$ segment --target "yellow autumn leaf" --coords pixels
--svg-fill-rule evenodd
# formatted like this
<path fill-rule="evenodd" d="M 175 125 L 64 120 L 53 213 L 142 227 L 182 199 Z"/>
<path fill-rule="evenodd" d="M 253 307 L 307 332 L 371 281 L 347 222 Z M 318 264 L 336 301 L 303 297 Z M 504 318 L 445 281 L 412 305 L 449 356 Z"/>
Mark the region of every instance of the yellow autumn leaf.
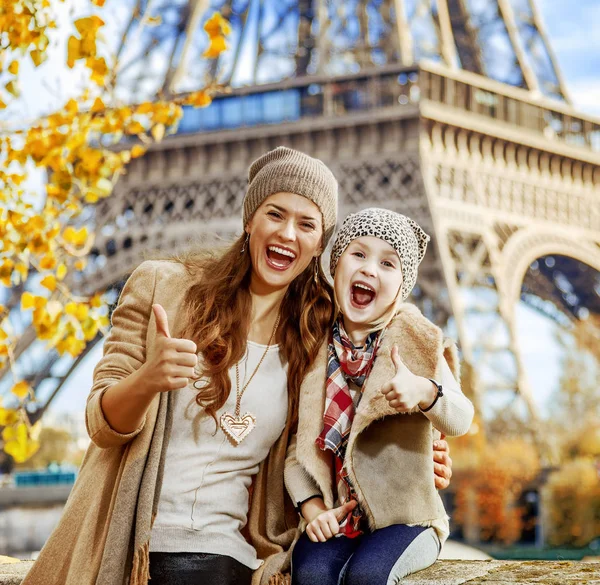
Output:
<path fill-rule="evenodd" d="M 83 246 L 87 242 L 88 236 L 88 232 L 87 227 L 83 227 L 78 230 L 71 226 L 68 226 L 63 233 L 63 239 L 68 242 L 76 246 Z"/>
<path fill-rule="evenodd" d="M 212 99 L 210 95 L 205 91 L 198 91 L 192 93 L 188 95 L 184 103 L 188 105 L 192 105 L 195 107 L 206 107 L 212 103 Z"/>
<path fill-rule="evenodd" d="M 136 109 L 136 113 L 141 114 L 147 114 L 153 111 L 154 105 L 152 102 L 144 102 L 139 105 L 138 105 Z"/>
<path fill-rule="evenodd" d="M 0 425 L 5 427 L 13 424 L 17 422 L 19 418 L 17 412 L 13 409 L 8 409 L 0 406 Z"/>
<path fill-rule="evenodd" d="M 67 65 L 69 68 L 73 68 L 76 61 L 82 58 L 81 49 L 81 41 L 72 35 L 68 40 L 67 49 Z"/>
<path fill-rule="evenodd" d="M 75 269 L 79 271 L 83 271 L 87 265 L 87 261 L 84 259 L 80 259 L 76 261 L 74 265 Z"/>
<path fill-rule="evenodd" d="M 3 109 L 4 109 L 8 106 L 7 105 L 1 98 L 0 101 L 0 110 Z"/>
<path fill-rule="evenodd" d="M 39 50 L 32 50 L 30 53 L 30 57 L 36 68 L 47 59 L 47 54 Z"/>
<path fill-rule="evenodd" d="M 101 295 L 97 294 L 96 294 L 91 297 L 90 301 L 89 301 L 91 306 L 95 308 L 98 308 L 102 306 L 102 299 Z"/>
<path fill-rule="evenodd" d="M 217 36 L 223 35 L 227 35 L 231 33 L 231 27 L 229 23 L 219 12 L 213 14 L 213 16 L 208 19 L 204 25 L 204 29 L 207 33 L 211 39 Z"/>
<path fill-rule="evenodd" d="M 63 263 L 61 263 L 58 267 L 56 272 L 56 276 L 59 281 L 62 281 L 65 277 L 67 273 L 67 266 Z"/>
<path fill-rule="evenodd" d="M 86 172 L 90 174 L 96 174 L 101 166 L 103 158 L 103 154 L 100 150 L 87 149 L 82 152 L 81 158 L 81 163 Z"/>
<path fill-rule="evenodd" d="M 87 305 L 82 303 L 77 305 L 75 313 L 76 318 L 81 322 L 88 318 L 89 313 L 89 309 Z"/>
<path fill-rule="evenodd" d="M 25 292 L 21 297 L 21 308 L 22 310 L 26 310 L 31 308 L 34 307 L 34 296 L 29 292 Z"/>
<path fill-rule="evenodd" d="M 220 36 L 211 38 L 210 45 L 207 50 L 203 54 L 203 56 L 208 59 L 213 59 L 218 57 L 221 53 L 227 49 L 226 41 L 224 37 Z"/>
<path fill-rule="evenodd" d="M 92 16 L 81 18 L 75 21 L 74 24 L 77 30 L 80 34 L 83 37 L 87 35 L 96 33 L 98 29 L 105 24 L 103 20 L 99 17 L 95 15 Z"/>
<path fill-rule="evenodd" d="M 86 65 L 92 72 L 91 80 L 99 85 L 103 85 L 105 76 L 108 74 L 108 67 L 106 61 L 103 57 L 98 58 L 88 58 L 86 61 Z"/>
<path fill-rule="evenodd" d="M 8 70 L 11 74 L 16 75 L 18 74 L 19 70 L 19 62 L 15 60 L 9 65 Z"/>
<path fill-rule="evenodd" d="M 40 296 L 34 296 L 34 305 L 35 309 L 40 309 L 44 308 L 47 304 L 48 300 L 44 297 Z"/>
<path fill-rule="evenodd" d="M 98 323 L 92 318 L 87 318 L 82 324 L 82 330 L 84 334 L 85 341 L 91 341 L 95 337 L 98 332 Z"/>
<path fill-rule="evenodd" d="M 103 101 L 100 97 L 97 97 L 94 102 L 92 106 L 90 111 L 93 113 L 97 113 L 105 110 L 105 105 Z"/>
<path fill-rule="evenodd" d="M 28 273 L 28 265 L 24 263 L 18 263 L 15 267 L 15 268 L 19 273 L 21 276 L 22 281 L 25 281 L 27 277 Z"/>
<path fill-rule="evenodd" d="M 156 26 L 162 23 L 162 18 L 159 16 L 155 16 L 153 17 L 147 17 L 145 21 L 145 23 L 149 26 Z"/>
<path fill-rule="evenodd" d="M 69 114 L 73 116 L 79 112 L 79 105 L 77 101 L 72 98 L 67 101 L 67 102 L 64 107 L 64 108 Z"/>
<path fill-rule="evenodd" d="M 13 80 L 9 82 L 5 85 L 5 90 L 9 93 L 14 97 L 19 97 L 20 93 L 17 82 Z"/>
<path fill-rule="evenodd" d="M 61 356 L 67 351 L 71 356 L 76 357 L 85 349 L 85 341 L 81 340 L 74 336 L 71 335 L 60 341 L 56 346 L 56 349 Z"/>
<path fill-rule="evenodd" d="M 2 434 L 5 443 L 3 448 L 6 453 L 12 456 L 16 463 L 23 463 L 33 455 L 39 448 L 39 443 L 29 438 L 27 426 L 25 423 L 22 423 L 5 428 Z"/>
<path fill-rule="evenodd" d="M 138 121 L 134 119 L 126 128 L 126 132 L 129 134 L 139 134 L 144 132 L 145 130 L 144 126 Z"/>
<path fill-rule="evenodd" d="M 14 266 L 14 262 L 10 259 L 6 259 L 2 265 L 0 265 L 0 280 L 5 286 L 10 287 L 11 285 L 11 278 Z"/>
<path fill-rule="evenodd" d="M 11 392 L 16 396 L 21 399 L 22 399 L 29 395 L 31 389 L 29 385 L 26 381 L 20 381 L 12 387 Z"/>
<path fill-rule="evenodd" d="M 43 270 L 49 270 L 53 269 L 56 265 L 56 259 L 52 253 L 53 252 L 48 252 L 50 253 L 45 254 L 43 258 L 40 261 L 40 268 Z"/>
<path fill-rule="evenodd" d="M 105 0 L 91 0 L 91 2 L 95 5 L 99 7 L 103 7 L 105 2 Z"/>
<path fill-rule="evenodd" d="M 144 155 L 147 149 L 144 147 L 140 145 L 134 145 L 131 150 L 131 157 L 133 158 L 137 158 Z"/>
<path fill-rule="evenodd" d="M 56 279 L 54 275 L 48 275 L 40 281 L 40 285 L 43 286 L 52 292 L 56 291 Z"/>

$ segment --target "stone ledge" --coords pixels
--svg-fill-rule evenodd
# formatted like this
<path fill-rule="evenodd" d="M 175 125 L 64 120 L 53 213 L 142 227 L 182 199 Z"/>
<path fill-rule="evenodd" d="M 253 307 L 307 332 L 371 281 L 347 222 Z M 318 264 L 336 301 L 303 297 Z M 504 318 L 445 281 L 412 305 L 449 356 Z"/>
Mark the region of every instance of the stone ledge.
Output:
<path fill-rule="evenodd" d="M 565 561 L 476 561 L 442 560 L 430 568 L 408 577 L 401 581 L 403 585 L 529 585 L 600 585 L 600 561 L 581 562 Z M 33 563 L 30 560 L 11 564 L 0 564 L 0 585 L 19 585 Z"/>

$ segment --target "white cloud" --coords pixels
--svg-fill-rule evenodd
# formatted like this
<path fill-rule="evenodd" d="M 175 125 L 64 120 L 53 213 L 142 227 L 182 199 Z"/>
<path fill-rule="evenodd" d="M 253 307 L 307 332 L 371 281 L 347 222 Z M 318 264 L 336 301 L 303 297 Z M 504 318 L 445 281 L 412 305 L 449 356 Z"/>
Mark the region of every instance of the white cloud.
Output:
<path fill-rule="evenodd" d="M 569 83 L 568 88 L 573 104 L 576 108 L 594 115 L 600 116 L 600 76 L 591 76 L 587 78 L 582 78 L 576 82 Z"/>

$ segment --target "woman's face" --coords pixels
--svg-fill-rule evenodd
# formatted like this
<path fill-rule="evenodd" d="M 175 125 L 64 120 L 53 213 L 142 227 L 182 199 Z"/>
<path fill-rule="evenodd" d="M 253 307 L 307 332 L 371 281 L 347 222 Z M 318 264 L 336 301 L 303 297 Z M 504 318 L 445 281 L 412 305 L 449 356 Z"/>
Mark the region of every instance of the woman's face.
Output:
<path fill-rule="evenodd" d="M 352 328 L 359 328 L 376 321 L 385 313 L 396 299 L 403 281 L 400 259 L 397 253 L 391 245 L 376 237 L 366 236 L 352 240 L 340 258 L 335 269 L 334 288 L 336 297 L 340 310 L 344 317 L 344 324 L 348 334 Z"/>
<path fill-rule="evenodd" d="M 257 292 L 268 293 L 288 287 L 293 280 L 307 268 L 313 258 L 319 256 L 322 251 L 323 229 L 322 215 L 317 205 L 303 196 L 285 192 L 281 192 L 269 196 L 256 211 L 246 227 L 246 232 L 250 234 L 249 248 L 252 264 L 252 288 Z"/>

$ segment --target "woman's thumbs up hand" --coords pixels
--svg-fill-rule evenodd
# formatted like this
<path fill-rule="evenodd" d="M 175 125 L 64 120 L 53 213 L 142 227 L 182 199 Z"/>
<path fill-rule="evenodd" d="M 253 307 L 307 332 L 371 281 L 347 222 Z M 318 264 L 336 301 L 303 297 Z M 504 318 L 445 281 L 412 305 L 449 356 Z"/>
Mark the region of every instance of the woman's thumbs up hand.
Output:
<path fill-rule="evenodd" d="M 188 385 L 190 379 L 198 379 L 194 368 L 198 365 L 197 346 L 193 341 L 186 339 L 171 338 L 167 314 L 163 307 L 159 304 L 154 304 L 152 308 L 156 323 L 156 338 L 152 353 L 142 367 L 143 371 L 142 379 L 145 386 L 150 392 L 161 392 L 181 389 Z"/>

